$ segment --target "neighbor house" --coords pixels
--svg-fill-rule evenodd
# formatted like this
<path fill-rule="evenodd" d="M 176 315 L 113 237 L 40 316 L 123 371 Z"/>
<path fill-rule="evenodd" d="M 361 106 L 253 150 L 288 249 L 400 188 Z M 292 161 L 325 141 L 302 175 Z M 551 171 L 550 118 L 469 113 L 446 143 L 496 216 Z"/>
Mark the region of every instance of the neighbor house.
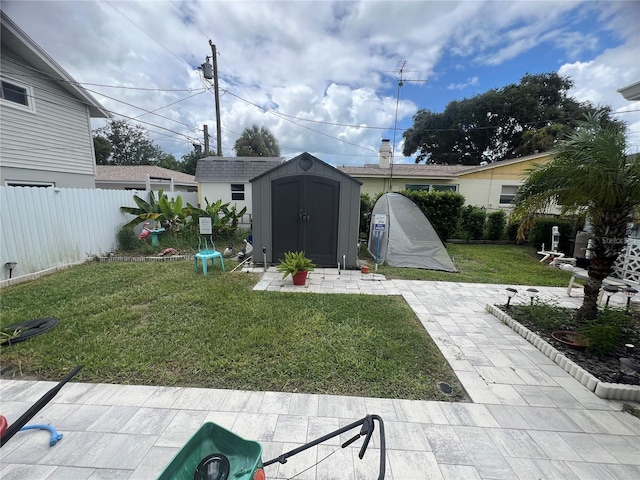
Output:
<path fill-rule="evenodd" d="M 157 166 L 145 165 L 128 166 L 104 165 L 97 165 L 96 169 L 95 184 L 96 188 L 105 189 L 128 190 L 150 190 L 157 191 L 161 189 L 167 192 L 197 192 L 197 183 L 194 176 L 180 172 L 171 170 Z"/>
<path fill-rule="evenodd" d="M 361 191 L 373 197 L 381 193 L 406 190 L 445 191 L 457 192 L 465 196 L 465 204 L 483 207 L 488 211 L 503 209 L 508 210 L 513 207 L 512 202 L 527 170 L 538 164 L 547 163 L 551 158 L 551 153 L 544 153 L 504 160 L 499 162 L 474 165 L 393 164 L 391 160 L 391 147 L 388 140 L 383 140 L 378 164 L 369 164 L 362 166 L 348 166 L 338 167 L 338 169 L 363 183 Z"/>
<path fill-rule="evenodd" d="M 197 165 L 195 179 L 198 185 L 198 200 L 201 207 L 206 205 L 205 199 L 212 203 L 220 200 L 224 203 L 230 202 L 232 205 L 236 205 L 238 211 L 246 207 L 246 214 L 250 219 L 252 212 L 252 193 L 250 180 L 280 165 L 285 159 L 278 157 L 206 157 L 199 160 Z"/>
<path fill-rule="evenodd" d="M 17 26 L 3 11 L 1 17 L 0 74 L 1 84 L 0 111 L 0 181 L 3 186 L 28 186 L 94 188 L 95 160 L 90 118 L 107 118 L 111 115 L 58 64 Z"/>

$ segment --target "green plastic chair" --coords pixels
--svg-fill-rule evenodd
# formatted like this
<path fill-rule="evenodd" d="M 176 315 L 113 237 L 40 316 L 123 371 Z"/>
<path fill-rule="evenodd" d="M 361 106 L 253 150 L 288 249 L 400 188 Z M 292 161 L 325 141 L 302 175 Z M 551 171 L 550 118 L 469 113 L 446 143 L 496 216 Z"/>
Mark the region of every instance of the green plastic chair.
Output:
<path fill-rule="evenodd" d="M 198 272 L 198 260 L 202 261 L 203 275 L 207 275 L 207 264 L 209 259 L 211 259 L 211 266 L 215 266 L 215 259 L 218 258 L 220 262 L 223 271 L 225 270 L 223 258 L 222 254 L 216 250 L 212 237 L 200 236 L 198 244 L 198 252 L 194 256 L 194 271 Z"/>

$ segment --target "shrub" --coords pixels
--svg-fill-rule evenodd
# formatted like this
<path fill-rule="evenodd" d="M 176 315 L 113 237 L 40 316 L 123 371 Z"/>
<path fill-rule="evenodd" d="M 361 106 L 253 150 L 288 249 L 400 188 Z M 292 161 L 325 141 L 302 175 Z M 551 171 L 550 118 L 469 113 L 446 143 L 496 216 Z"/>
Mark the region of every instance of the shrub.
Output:
<path fill-rule="evenodd" d="M 468 205 L 461 209 L 461 214 L 460 233 L 461 237 L 467 240 L 478 240 L 483 238 L 484 234 L 486 218 L 486 212 L 482 209 L 475 206 Z"/>
<path fill-rule="evenodd" d="M 506 233 L 507 239 L 516 243 L 522 243 L 522 241 L 518 241 L 517 238 L 517 233 L 519 228 L 521 224 L 521 222 L 515 221 L 510 221 L 508 225 L 507 226 Z"/>
<path fill-rule="evenodd" d="M 621 336 L 621 331 L 619 325 L 596 322 L 592 322 L 583 328 L 581 333 L 587 336 L 589 341 L 587 349 L 589 352 L 599 356 L 607 355 L 613 352 Z"/>
<path fill-rule="evenodd" d="M 431 192 L 410 190 L 406 190 L 401 193 L 413 201 L 427 217 L 442 240 L 452 238 L 460 223 L 461 213 L 464 202 L 464 196 L 456 192 Z"/>
<path fill-rule="evenodd" d="M 360 198 L 360 216 L 359 233 L 359 237 L 362 238 L 367 239 L 368 237 L 371 215 L 374 204 L 374 202 L 370 195 L 365 193 L 361 193 Z"/>
<path fill-rule="evenodd" d="M 492 240 L 500 240 L 504 238 L 505 231 L 506 225 L 506 213 L 502 210 L 492 212 L 487 215 L 487 239 Z"/>
<path fill-rule="evenodd" d="M 542 244 L 545 243 L 545 249 L 551 249 L 552 233 L 552 226 L 559 226 L 560 236 L 559 251 L 564 252 L 571 256 L 573 252 L 569 252 L 570 244 L 570 240 L 573 240 L 573 226 L 570 221 L 553 218 L 538 217 L 534 222 L 529 233 L 528 238 L 529 242 L 537 249 L 541 248 Z"/>
<path fill-rule="evenodd" d="M 117 233 L 118 248 L 123 251 L 131 251 L 135 250 L 138 246 L 139 241 L 134 231 L 132 226 L 128 225 L 124 225 L 120 227 Z"/>

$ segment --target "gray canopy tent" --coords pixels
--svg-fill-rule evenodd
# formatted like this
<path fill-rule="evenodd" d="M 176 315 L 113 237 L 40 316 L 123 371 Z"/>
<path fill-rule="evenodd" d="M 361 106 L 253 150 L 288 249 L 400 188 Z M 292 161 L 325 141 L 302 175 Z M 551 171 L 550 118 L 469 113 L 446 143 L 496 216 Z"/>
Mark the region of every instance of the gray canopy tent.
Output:
<path fill-rule="evenodd" d="M 376 259 L 377 263 L 385 263 L 391 266 L 457 272 L 456 268 L 439 236 L 427 218 L 415 203 L 405 196 L 398 193 L 386 193 L 379 198 L 372 211 L 368 248 L 369 253 Z"/>

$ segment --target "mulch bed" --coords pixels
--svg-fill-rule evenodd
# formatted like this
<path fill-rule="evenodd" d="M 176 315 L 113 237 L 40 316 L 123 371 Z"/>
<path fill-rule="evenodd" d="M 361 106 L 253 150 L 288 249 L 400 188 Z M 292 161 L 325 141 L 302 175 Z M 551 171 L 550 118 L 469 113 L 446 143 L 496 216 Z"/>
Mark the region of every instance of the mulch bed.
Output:
<path fill-rule="evenodd" d="M 634 320 L 627 334 L 617 345 L 613 353 L 605 356 L 596 356 L 585 349 L 577 349 L 558 341 L 551 336 L 552 330 L 543 329 L 518 313 L 516 309 L 506 310 L 504 305 L 495 305 L 500 309 L 510 315 L 513 319 L 539 336 L 574 362 L 603 382 L 633 385 L 640 385 L 640 374 L 633 376 L 624 375 L 620 376 L 620 357 L 631 357 L 640 362 L 640 312 L 633 312 Z M 576 325 L 566 324 L 553 329 L 553 331 L 560 330 L 577 330 Z M 624 344 L 636 345 L 631 356 Z"/>

